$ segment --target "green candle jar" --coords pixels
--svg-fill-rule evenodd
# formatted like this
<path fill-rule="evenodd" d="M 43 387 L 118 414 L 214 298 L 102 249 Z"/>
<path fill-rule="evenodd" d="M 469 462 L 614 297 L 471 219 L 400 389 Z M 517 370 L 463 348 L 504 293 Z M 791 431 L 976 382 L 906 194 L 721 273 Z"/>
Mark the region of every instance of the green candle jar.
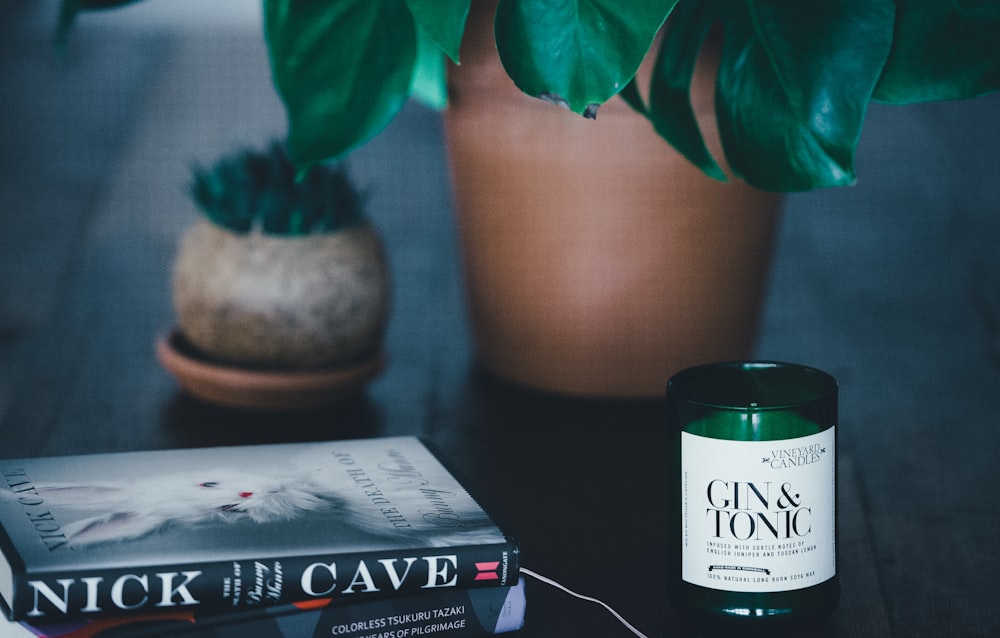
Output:
<path fill-rule="evenodd" d="M 837 383 L 830 375 L 810 367 L 774 362 L 725 362 L 688 368 L 670 378 L 667 387 L 670 439 L 670 571 L 672 599 L 677 606 L 696 615 L 755 624 L 806 620 L 830 614 L 839 600 L 836 542 L 836 449 Z"/>

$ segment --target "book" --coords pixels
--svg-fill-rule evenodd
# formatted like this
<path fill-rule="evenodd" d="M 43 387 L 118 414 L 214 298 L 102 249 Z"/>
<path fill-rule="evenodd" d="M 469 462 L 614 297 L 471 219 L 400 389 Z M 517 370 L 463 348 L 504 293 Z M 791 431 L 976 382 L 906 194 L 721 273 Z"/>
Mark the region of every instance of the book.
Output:
<path fill-rule="evenodd" d="M 160 636 L 183 636 L 187 638 L 229 638 L 235 636 L 252 636 L 256 638 L 303 638 L 335 635 L 341 638 L 407 638 L 414 636 L 441 638 L 472 638 L 516 631 L 523 627 L 526 605 L 523 578 L 511 586 L 468 589 L 450 589 L 333 605 L 330 599 L 218 614 L 180 611 L 99 618 L 90 617 L 46 624 L 0 619 L 0 638 L 152 638 Z"/>
<path fill-rule="evenodd" d="M 194 610 L 221 612 L 329 598 L 335 602 L 444 589 L 508 586 L 518 581 L 518 547 L 515 539 L 506 536 L 432 451 L 416 436 L 357 440 L 207 448 L 7 460 L 0 460 L 0 601 L 11 620 L 51 621 L 83 616 Z"/>

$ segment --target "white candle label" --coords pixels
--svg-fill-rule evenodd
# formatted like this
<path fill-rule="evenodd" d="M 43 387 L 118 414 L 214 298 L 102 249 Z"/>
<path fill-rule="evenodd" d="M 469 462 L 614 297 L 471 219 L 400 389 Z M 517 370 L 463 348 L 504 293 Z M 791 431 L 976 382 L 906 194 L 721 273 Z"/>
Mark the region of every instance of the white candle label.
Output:
<path fill-rule="evenodd" d="M 798 438 L 769 441 L 732 441 L 681 433 L 682 510 L 682 579 L 688 583 L 718 590 L 762 593 L 800 589 L 817 585 L 835 576 L 835 440 L 833 427 L 816 434 Z"/>

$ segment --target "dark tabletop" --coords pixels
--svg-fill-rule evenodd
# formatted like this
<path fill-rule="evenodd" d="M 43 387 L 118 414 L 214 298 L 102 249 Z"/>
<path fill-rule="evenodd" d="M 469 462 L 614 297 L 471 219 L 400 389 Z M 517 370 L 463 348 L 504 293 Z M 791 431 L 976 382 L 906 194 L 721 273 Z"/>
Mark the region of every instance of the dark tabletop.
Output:
<path fill-rule="evenodd" d="M 394 277 L 394 305 L 386 342 L 389 366 L 361 397 L 331 409 L 294 413 L 261 413 L 215 407 L 185 395 L 155 359 L 153 343 L 173 322 L 168 275 L 179 235 L 197 216 L 185 193 L 191 163 L 284 134 L 284 114 L 271 86 L 258 21 L 198 12 L 199 2 L 143 3 L 124 12 L 83 17 L 62 60 L 49 47 L 56 2 L 0 1 L 0 456 L 12 457 L 407 434 L 424 435 L 441 449 L 475 492 L 521 541 L 525 566 L 606 601 L 651 637 L 695 635 L 665 603 L 664 405 L 659 401 L 631 402 L 570 399 L 534 394 L 489 377 L 472 364 L 439 114 L 410 104 L 385 133 L 356 153 L 350 168 L 369 193 L 369 211 L 384 235 Z M 841 383 L 841 606 L 819 636 L 995 636 L 1000 629 L 1000 509 L 993 499 L 1000 476 L 996 403 L 1000 391 L 1000 99 L 990 97 L 966 102 L 870 109 L 857 160 L 857 186 L 789 196 L 760 331 L 758 357 L 810 364 L 832 373 Z M 527 636 L 628 636 L 602 609 L 530 582 Z"/>

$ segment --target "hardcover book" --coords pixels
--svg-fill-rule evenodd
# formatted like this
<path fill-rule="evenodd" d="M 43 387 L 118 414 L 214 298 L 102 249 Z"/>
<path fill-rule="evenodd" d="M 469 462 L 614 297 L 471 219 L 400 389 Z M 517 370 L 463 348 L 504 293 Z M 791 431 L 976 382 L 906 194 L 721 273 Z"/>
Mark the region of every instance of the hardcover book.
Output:
<path fill-rule="evenodd" d="M 12 620 L 51 621 L 81 616 L 197 610 L 221 612 L 321 599 L 350 602 L 368 597 L 464 588 L 507 586 L 518 582 L 518 549 L 421 440 L 411 436 L 392 438 L 140 452 L 0 461 L 0 598 Z"/>
<path fill-rule="evenodd" d="M 516 631 L 523 627 L 526 604 L 523 580 L 512 586 L 465 589 L 443 589 L 430 592 L 336 604 L 329 599 L 218 614 L 204 614 L 199 611 L 179 611 L 106 617 L 88 617 L 54 623 L 37 623 L 0 619 L 0 638 L 151 638 L 163 636 L 183 636 L 187 638 L 232 638 L 236 636 L 252 636 L 256 638 L 300 638 L 337 636 L 341 638 L 407 638 L 411 636 L 442 638 L 470 638 Z"/>

